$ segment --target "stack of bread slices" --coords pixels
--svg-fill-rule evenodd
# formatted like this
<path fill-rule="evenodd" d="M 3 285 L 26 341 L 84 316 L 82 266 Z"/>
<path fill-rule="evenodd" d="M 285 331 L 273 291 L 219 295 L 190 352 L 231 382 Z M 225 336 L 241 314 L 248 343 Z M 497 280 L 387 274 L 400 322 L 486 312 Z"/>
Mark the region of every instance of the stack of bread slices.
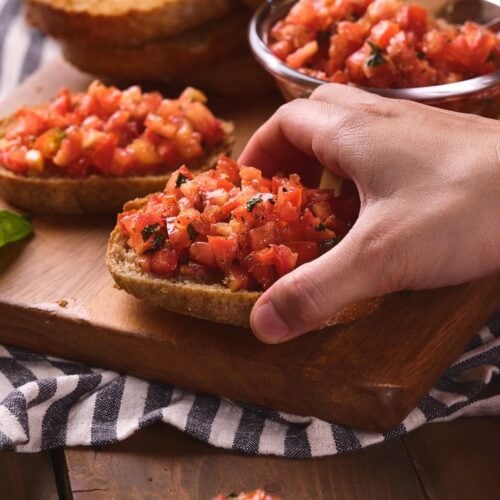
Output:
<path fill-rule="evenodd" d="M 234 0 L 25 0 L 26 17 L 31 24 L 43 32 L 58 39 L 62 46 L 65 58 L 81 70 L 100 76 L 105 76 L 129 82 L 164 82 L 182 86 L 191 85 L 225 95 L 258 95 L 270 89 L 269 79 L 257 65 L 250 54 L 247 41 L 247 28 L 251 11 L 244 3 Z"/>

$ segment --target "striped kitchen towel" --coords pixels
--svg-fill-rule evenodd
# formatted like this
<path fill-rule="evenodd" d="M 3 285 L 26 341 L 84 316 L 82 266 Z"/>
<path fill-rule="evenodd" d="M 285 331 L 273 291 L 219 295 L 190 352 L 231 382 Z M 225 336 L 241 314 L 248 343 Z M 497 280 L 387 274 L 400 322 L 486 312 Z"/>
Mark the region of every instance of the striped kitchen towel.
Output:
<path fill-rule="evenodd" d="M 105 445 L 124 439 L 139 429 L 157 422 L 168 423 L 198 439 L 216 446 L 250 454 L 269 454 L 299 458 L 322 456 L 357 450 L 408 432 L 426 423 L 452 420 L 461 416 L 500 416 L 500 393 L 493 391 L 493 382 L 500 380 L 500 310 L 472 341 L 465 352 L 448 370 L 430 392 L 399 426 L 387 433 L 366 432 L 323 421 L 313 417 L 299 417 L 236 401 L 231 401 L 204 394 L 185 391 L 168 385 L 149 382 L 107 370 L 97 369 L 5 346 L 0 348 L 0 448 L 26 452 L 31 452 L 58 447 L 81 445 Z"/>
<path fill-rule="evenodd" d="M 0 99 L 5 96 L 44 62 L 56 56 L 60 53 L 59 47 L 54 41 L 47 39 L 39 32 L 27 26 L 23 17 L 21 0 L 0 0 Z"/>

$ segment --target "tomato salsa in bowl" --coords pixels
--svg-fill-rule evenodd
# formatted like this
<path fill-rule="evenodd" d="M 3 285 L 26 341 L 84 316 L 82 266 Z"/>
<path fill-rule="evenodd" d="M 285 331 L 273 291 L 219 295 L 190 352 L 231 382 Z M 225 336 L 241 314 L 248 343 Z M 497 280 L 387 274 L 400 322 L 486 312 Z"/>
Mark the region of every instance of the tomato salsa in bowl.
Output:
<path fill-rule="evenodd" d="M 264 5 L 256 12 L 251 24 L 249 34 L 252 49 L 259 62 L 274 76 L 281 91 L 287 99 L 308 96 L 316 87 L 329 81 L 357 86 L 384 96 L 413 100 L 450 109 L 496 117 L 500 114 L 500 34 L 472 21 L 467 21 L 460 25 L 451 24 L 443 19 L 435 18 L 423 7 L 414 3 L 404 3 L 399 0 L 286 0 Z"/>

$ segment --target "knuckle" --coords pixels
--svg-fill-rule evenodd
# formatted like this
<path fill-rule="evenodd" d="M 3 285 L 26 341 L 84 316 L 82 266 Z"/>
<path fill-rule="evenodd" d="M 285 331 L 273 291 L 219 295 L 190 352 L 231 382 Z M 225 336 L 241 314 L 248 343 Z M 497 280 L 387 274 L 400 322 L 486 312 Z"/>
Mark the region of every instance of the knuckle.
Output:
<path fill-rule="evenodd" d="M 367 117 L 377 118 L 391 118 L 395 116 L 394 106 L 387 104 L 383 98 L 379 98 L 374 100 L 366 100 L 354 102 L 351 108 L 352 114 L 355 118 L 363 120 Z"/>
<path fill-rule="evenodd" d="M 364 234 L 357 243 L 360 254 L 360 267 L 369 273 L 369 279 L 372 280 L 373 288 L 377 294 L 381 295 L 395 291 L 405 287 L 406 276 L 408 275 L 408 264 L 410 260 L 408 253 L 408 246 L 404 243 L 404 239 L 397 229 L 392 228 L 386 224 L 377 224 Z"/>
<path fill-rule="evenodd" d="M 326 302 L 323 292 L 309 275 L 302 271 L 301 273 L 292 273 L 282 278 L 279 295 L 279 299 L 275 305 L 282 316 L 291 326 L 296 326 L 317 324 L 324 318 Z"/>
<path fill-rule="evenodd" d="M 314 100 L 318 100 L 327 99 L 331 97 L 338 87 L 338 86 L 332 83 L 328 83 L 321 85 L 314 90 L 310 95 L 310 99 Z"/>

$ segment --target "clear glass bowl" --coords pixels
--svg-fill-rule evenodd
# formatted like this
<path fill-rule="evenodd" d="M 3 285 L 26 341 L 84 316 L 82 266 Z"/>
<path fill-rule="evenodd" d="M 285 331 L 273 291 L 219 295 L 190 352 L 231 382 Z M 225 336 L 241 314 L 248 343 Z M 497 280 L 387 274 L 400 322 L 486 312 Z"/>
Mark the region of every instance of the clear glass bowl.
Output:
<path fill-rule="evenodd" d="M 450 84 L 400 89 L 363 88 L 367 91 L 388 97 L 411 100 L 448 109 L 496 118 L 500 117 L 500 70 L 490 74 Z M 253 53 L 262 66 L 273 76 L 285 99 L 290 100 L 296 98 L 309 96 L 315 88 L 326 82 L 306 75 L 289 67 L 269 50 L 268 45 L 269 32 L 274 24 L 286 15 L 297 0 L 268 1 L 255 12 L 249 27 L 249 40 Z M 468 19 L 484 24 L 496 19 L 500 14 L 500 7 L 491 1 L 479 0 L 466 0 L 464 1 L 449 1 L 444 3 L 436 14 L 452 22 L 462 22 Z M 428 2 L 417 2 L 429 7 Z"/>

